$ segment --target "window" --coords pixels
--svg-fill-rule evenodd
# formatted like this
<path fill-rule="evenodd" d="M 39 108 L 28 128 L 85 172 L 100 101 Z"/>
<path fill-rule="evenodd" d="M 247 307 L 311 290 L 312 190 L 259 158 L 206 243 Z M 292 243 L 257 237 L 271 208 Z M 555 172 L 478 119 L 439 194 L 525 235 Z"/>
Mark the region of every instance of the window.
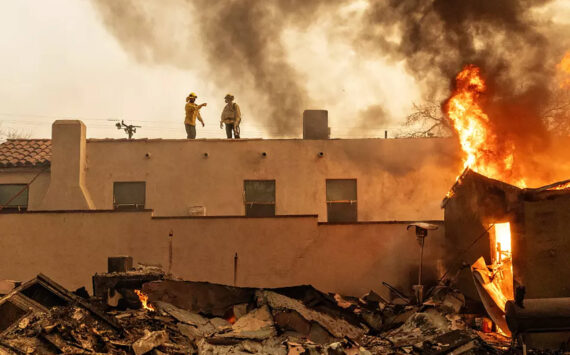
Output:
<path fill-rule="evenodd" d="M 3 208 L 1 209 L 20 210 L 26 210 L 28 205 L 28 189 L 26 184 L 0 184 L 0 204 Z"/>
<path fill-rule="evenodd" d="M 357 222 L 357 184 L 355 179 L 335 179 L 326 181 L 326 190 L 327 208 L 328 222 L 332 223 L 341 222 Z"/>
<path fill-rule="evenodd" d="M 28 313 L 28 311 L 13 303 L 9 301 L 5 301 L 4 303 L 0 304 L 0 314 L 2 314 L 2 317 L 0 317 L 0 332 L 2 332 L 10 327 L 14 323 L 22 317 Z"/>
<path fill-rule="evenodd" d="M 275 180 L 245 180 L 244 185 L 245 211 L 246 216 L 253 217 L 266 217 L 275 216 Z"/>
<path fill-rule="evenodd" d="M 145 209 L 145 198 L 146 182 L 114 182 L 113 200 L 114 208 L 117 209 Z"/>

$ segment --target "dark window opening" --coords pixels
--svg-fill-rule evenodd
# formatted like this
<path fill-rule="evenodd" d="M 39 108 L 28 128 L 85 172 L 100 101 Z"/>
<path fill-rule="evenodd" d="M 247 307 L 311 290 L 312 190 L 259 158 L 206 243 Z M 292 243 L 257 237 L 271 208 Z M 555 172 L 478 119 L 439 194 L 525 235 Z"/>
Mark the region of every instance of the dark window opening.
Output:
<path fill-rule="evenodd" d="M 329 223 L 350 222 L 357 222 L 357 184 L 356 179 L 332 179 L 326 181 L 327 219 Z"/>
<path fill-rule="evenodd" d="M 27 311 L 17 306 L 9 301 L 7 301 L 0 305 L 0 315 L 2 315 L 0 318 L 0 332 L 4 331 L 27 313 Z"/>
<path fill-rule="evenodd" d="M 21 293 L 40 304 L 47 308 L 51 308 L 57 306 L 67 306 L 68 302 L 51 291 L 44 286 L 38 283 L 36 283 L 22 291 Z"/>
<path fill-rule="evenodd" d="M 275 216 L 275 180 L 244 180 L 244 186 L 245 214 L 249 217 L 268 217 Z"/>
<path fill-rule="evenodd" d="M 145 209 L 145 202 L 146 182 L 114 182 L 113 200 L 113 204 L 115 209 Z"/>
<path fill-rule="evenodd" d="M 2 210 L 16 210 L 25 211 L 28 206 L 28 189 L 26 184 L 0 184 L 0 206 L 2 206 Z"/>

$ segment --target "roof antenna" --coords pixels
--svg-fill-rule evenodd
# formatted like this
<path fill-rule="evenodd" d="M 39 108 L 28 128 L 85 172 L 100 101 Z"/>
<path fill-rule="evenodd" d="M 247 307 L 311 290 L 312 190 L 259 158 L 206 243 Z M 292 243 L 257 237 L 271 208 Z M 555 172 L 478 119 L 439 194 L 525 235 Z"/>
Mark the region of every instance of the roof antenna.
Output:
<path fill-rule="evenodd" d="M 133 136 L 136 132 L 136 128 L 142 128 L 141 126 L 129 125 L 125 124 L 123 120 L 120 121 L 122 122 L 117 122 L 115 126 L 120 130 L 123 129 L 128 136 L 128 139 L 132 139 Z"/>

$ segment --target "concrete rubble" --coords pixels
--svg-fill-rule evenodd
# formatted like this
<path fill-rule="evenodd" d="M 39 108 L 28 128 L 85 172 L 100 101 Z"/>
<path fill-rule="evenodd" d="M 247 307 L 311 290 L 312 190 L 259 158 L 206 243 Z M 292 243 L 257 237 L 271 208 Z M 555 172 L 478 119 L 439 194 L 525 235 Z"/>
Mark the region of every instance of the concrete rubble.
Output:
<path fill-rule="evenodd" d="M 344 354 L 357 355 L 380 354 L 474 354 L 503 353 L 509 349 L 510 339 L 493 333 L 486 334 L 469 327 L 467 319 L 459 314 L 461 296 L 457 291 L 441 289 L 422 306 L 389 303 L 373 291 L 359 298 L 323 293 L 310 286 L 301 286 L 271 289 L 244 288 L 163 278 L 142 284 L 142 292 L 148 296 L 148 307 L 155 310 L 144 309 L 140 301 L 134 308 L 132 302 L 110 303 L 107 297 L 91 297 L 86 299 L 66 290 L 45 276 L 41 276 L 16 288 L 0 300 L 0 318 L 5 319 L 3 327 L 0 331 L 0 354 L 77 354 L 81 353 L 140 354 Z M 126 273 L 127 283 L 120 283 L 122 288 L 134 279 Z M 14 312 L 12 307 L 1 307 L 8 304 L 15 305 L 21 312 Z M 30 308 L 22 300 L 39 306 Z M 37 285 L 44 285 L 40 293 Z"/>

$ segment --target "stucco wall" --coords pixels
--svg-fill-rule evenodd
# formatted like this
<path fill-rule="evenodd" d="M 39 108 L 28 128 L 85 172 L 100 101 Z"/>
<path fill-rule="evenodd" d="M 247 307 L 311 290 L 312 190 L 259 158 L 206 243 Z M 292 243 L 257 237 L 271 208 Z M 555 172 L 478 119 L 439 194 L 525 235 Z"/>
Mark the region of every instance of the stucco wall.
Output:
<path fill-rule="evenodd" d="M 88 140 L 86 150 L 85 177 L 85 193 L 96 210 L 113 209 L 113 183 L 117 181 L 146 181 L 146 209 L 154 209 L 156 216 L 188 216 L 191 206 L 205 206 L 207 216 L 244 215 L 243 181 L 247 179 L 268 179 L 276 181 L 276 215 L 318 214 L 320 221 L 327 221 L 326 196 L 326 179 L 357 179 L 358 221 L 442 219 L 443 213 L 439 206 L 440 201 L 454 181 L 460 164 L 453 139 L 425 139 L 284 140 L 237 140 Z M 70 175 L 69 183 L 58 177 L 59 184 L 52 184 L 53 193 L 46 195 L 51 179 L 48 171 L 30 187 L 29 210 L 68 210 L 77 209 L 65 195 L 70 193 L 76 179 Z M 0 183 L 27 183 L 39 169 L 16 169 L 0 170 Z M 260 155 L 266 151 L 266 158 Z M 323 158 L 317 155 L 323 151 Z"/>
<path fill-rule="evenodd" d="M 443 215 L 439 203 L 456 177 L 458 164 L 452 139 L 363 139 L 357 140 L 247 140 L 235 141 L 203 140 L 189 141 L 185 140 L 96 141 L 89 141 L 87 147 L 86 186 L 97 209 L 112 209 L 113 181 L 147 181 L 146 208 L 154 209 L 156 216 L 187 216 L 189 206 L 205 206 L 207 216 L 244 215 L 243 194 L 243 181 L 247 179 L 276 179 L 276 215 L 319 214 L 319 221 L 326 221 L 326 179 L 343 178 L 357 178 L 358 220 L 363 221 L 441 219 Z M 324 157 L 318 158 L 318 152 L 324 152 Z M 261 155 L 262 151 L 268 153 L 264 159 Z M 150 152 L 150 159 L 144 156 Z"/>
<path fill-rule="evenodd" d="M 323 290 L 358 296 L 371 289 L 387 294 L 380 282 L 386 281 L 406 291 L 416 282 L 419 250 L 413 231 L 406 231 L 406 223 L 370 223 L 339 225 L 318 224 L 315 216 L 262 218 L 222 217 L 180 218 L 152 218 L 151 212 L 40 212 L 21 214 L 0 214 L 0 279 L 12 279 L 27 280 L 41 271 L 71 289 L 83 286 L 90 288 L 92 273 L 106 271 L 107 256 L 132 255 L 136 262 L 160 264 L 167 269 L 169 260 L 169 232 L 173 232 L 172 273 L 186 279 L 233 284 L 234 254 L 238 253 L 238 285 L 245 286 L 271 287 L 309 283 Z M 424 261 L 426 280 L 435 279 L 442 255 L 443 229 L 428 236 Z"/>

